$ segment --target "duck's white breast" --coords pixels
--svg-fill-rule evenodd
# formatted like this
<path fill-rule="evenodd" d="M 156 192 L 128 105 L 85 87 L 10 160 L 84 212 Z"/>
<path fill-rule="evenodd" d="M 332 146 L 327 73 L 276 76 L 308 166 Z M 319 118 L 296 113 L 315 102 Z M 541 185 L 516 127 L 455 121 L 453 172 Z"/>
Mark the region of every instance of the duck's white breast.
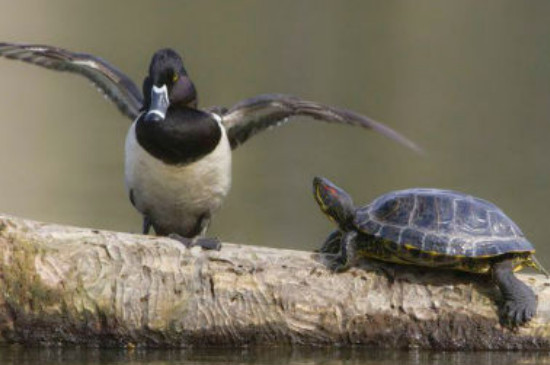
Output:
<path fill-rule="evenodd" d="M 153 221 L 174 233 L 184 234 L 193 228 L 198 218 L 206 213 L 211 214 L 220 207 L 230 188 L 231 180 L 231 149 L 224 128 L 222 127 L 222 136 L 218 145 L 212 152 L 197 161 L 184 165 L 170 165 L 152 156 L 140 146 L 137 140 L 135 130 L 136 122 L 134 122 L 128 131 L 125 147 L 125 178 L 127 190 L 132 192 L 133 201 L 136 208 Z"/>

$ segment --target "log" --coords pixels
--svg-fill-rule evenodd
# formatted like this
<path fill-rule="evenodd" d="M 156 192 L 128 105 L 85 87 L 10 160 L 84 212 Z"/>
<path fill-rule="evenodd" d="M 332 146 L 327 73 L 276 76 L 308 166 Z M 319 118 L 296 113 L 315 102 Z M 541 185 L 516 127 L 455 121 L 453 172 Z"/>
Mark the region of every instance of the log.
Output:
<path fill-rule="evenodd" d="M 332 346 L 365 345 L 388 348 L 463 349 L 550 349 L 550 282 L 541 275 L 517 275 L 534 289 L 539 299 L 537 317 L 527 325 L 512 330 L 499 325 L 496 303 L 500 295 L 494 285 L 484 276 L 368 262 L 343 273 L 332 273 L 326 267 L 326 258 L 316 253 L 224 243 L 220 252 L 203 251 L 198 248 L 188 249 L 171 239 L 46 224 L 0 214 L 0 344 L 50 345 L 175 347 L 275 345 L 299 345 Z"/>

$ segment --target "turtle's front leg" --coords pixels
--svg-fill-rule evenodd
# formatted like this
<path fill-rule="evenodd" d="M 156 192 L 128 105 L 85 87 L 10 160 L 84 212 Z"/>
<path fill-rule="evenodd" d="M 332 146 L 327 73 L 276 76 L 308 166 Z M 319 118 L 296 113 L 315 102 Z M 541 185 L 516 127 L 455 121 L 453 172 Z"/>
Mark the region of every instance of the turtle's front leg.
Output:
<path fill-rule="evenodd" d="M 505 325 L 517 326 L 527 322 L 533 318 L 536 314 L 537 304 L 537 299 L 532 289 L 514 276 L 513 269 L 514 265 L 512 260 L 507 260 L 501 262 L 495 263 L 492 268 L 492 278 L 498 286 L 501 291 L 503 298 L 503 302 L 500 307 L 500 313 L 501 323 Z"/>
<path fill-rule="evenodd" d="M 356 231 L 350 231 L 343 234 L 341 241 L 341 249 L 339 255 L 333 260 L 329 266 L 332 271 L 336 272 L 341 272 L 345 271 L 350 267 L 354 260 L 357 246 L 356 240 L 358 235 Z"/>
<path fill-rule="evenodd" d="M 317 252 L 328 254 L 339 254 L 341 250 L 342 240 L 342 232 L 339 230 L 335 230 L 331 232 L 321 247 Z"/>

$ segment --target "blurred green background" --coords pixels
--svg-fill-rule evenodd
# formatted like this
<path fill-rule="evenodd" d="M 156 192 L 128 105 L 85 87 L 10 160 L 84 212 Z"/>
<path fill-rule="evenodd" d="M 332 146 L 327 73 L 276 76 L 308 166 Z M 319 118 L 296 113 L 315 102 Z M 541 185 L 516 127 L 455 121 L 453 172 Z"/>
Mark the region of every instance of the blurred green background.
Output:
<path fill-rule="evenodd" d="M 266 92 L 289 93 L 308 99 L 355 110 L 383 122 L 417 142 L 427 151 L 425 156 L 418 155 L 375 133 L 303 119 L 255 137 L 234 152 L 233 188 L 221 211 L 214 218 L 210 232 L 226 241 L 300 249 L 315 249 L 333 227 L 319 211 L 311 196 L 311 178 L 316 175 L 326 176 L 349 192 L 360 205 L 387 191 L 418 186 L 456 189 L 493 201 L 515 220 L 537 247 L 541 261 L 550 267 L 547 221 L 550 204 L 550 146 L 547 139 L 550 132 L 550 1 L 475 0 L 361 1 L 280 0 L 276 1 L 82 1 L 57 0 L 44 2 L 1 1 L 0 41 L 49 44 L 101 56 L 131 76 L 140 87 L 153 51 L 169 45 L 181 53 L 198 90 L 201 106 L 231 105 L 242 99 Z M 123 182 L 123 145 L 129 122 L 81 77 L 49 71 L 17 62 L 0 59 L 0 171 L 0 211 L 44 221 L 139 233 L 141 220 L 128 201 Z"/>

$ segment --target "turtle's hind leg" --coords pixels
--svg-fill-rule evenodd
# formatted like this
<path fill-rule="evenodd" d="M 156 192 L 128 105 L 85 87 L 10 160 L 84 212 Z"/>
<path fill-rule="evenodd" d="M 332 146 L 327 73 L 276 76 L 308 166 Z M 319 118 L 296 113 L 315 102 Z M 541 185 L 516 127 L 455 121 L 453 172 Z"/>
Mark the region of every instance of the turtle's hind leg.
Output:
<path fill-rule="evenodd" d="M 513 272 L 514 264 L 513 260 L 507 260 L 501 262 L 495 263 L 492 268 L 492 278 L 499 288 L 502 294 L 503 302 L 500 307 L 500 316 L 501 322 L 505 325 L 517 326 L 527 322 L 533 318 L 536 314 L 537 304 L 537 300 L 536 296 L 531 288 L 515 277 Z"/>

